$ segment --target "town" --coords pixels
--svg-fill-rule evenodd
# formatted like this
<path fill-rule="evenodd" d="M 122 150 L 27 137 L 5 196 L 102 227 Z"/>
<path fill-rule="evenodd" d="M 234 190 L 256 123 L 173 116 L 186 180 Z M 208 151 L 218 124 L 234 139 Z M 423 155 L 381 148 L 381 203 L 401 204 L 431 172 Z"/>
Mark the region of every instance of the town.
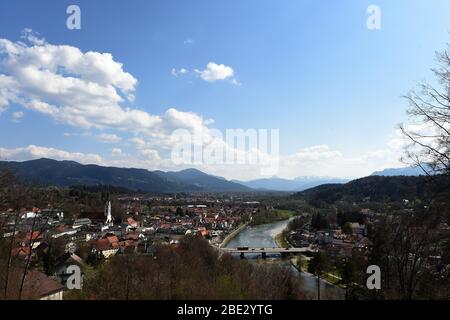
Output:
<path fill-rule="evenodd" d="M 334 262 L 328 272 L 330 282 L 338 283 L 341 276 L 337 271 L 338 262 L 352 258 L 355 252 L 366 257 L 372 244 L 368 236 L 373 225 L 387 213 L 374 211 L 369 208 L 372 203 L 367 198 L 358 204 L 338 203 L 333 211 L 314 208 L 302 200 L 287 200 L 286 196 L 258 194 L 210 194 L 180 194 L 168 195 L 124 194 L 108 195 L 104 207 L 99 210 L 84 210 L 68 215 L 63 208 L 57 208 L 49 204 L 47 208 L 23 208 L 17 212 L 11 208 L 0 213 L 0 223 L 4 240 L 11 245 L 11 257 L 22 262 L 27 270 L 24 292 L 27 286 L 41 289 L 36 293 L 39 299 L 63 299 L 64 293 L 70 286 L 68 280 L 72 274 L 72 265 L 78 265 L 82 271 L 87 266 L 95 266 L 117 255 L 136 255 L 153 256 L 158 245 L 177 247 L 184 237 L 190 236 L 203 238 L 212 247 L 220 250 L 246 226 L 288 219 L 287 227 L 277 237 L 277 246 L 289 248 L 310 248 L 296 258 L 283 252 L 276 254 L 263 252 L 261 258 L 292 258 L 293 264 L 301 271 L 307 271 L 307 266 L 316 251 L 324 252 Z M 252 252 L 251 247 L 240 248 L 240 258 L 250 257 Z M 401 210 L 410 211 L 412 206 L 405 198 L 400 204 Z M 441 224 L 442 232 L 450 230 L 447 225 Z M 288 210 L 279 209 L 288 206 Z M 227 248 L 223 253 L 230 253 Z"/>
<path fill-rule="evenodd" d="M 0 220 L 3 236 L 6 240 L 13 238 L 11 256 L 27 261 L 27 265 L 39 265 L 40 261 L 48 260 L 51 251 L 61 253 L 55 257 L 54 266 L 43 263 L 41 267 L 42 271 L 53 276 L 63 288 L 68 277 L 65 270 L 74 263 L 81 265 L 87 261 L 91 264 L 108 259 L 117 254 L 153 255 L 155 244 L 176 246 L 184 236 L 189 235 L 202 237 L 212 245 L 220 247 L 227 236 L 243 224 L 251 220 L 252 216 L 257 213 L 260 203 L 256 201 L 245 201 L 229 196 L 212 197 L 199 195 L 182 197 L 176 195 L 151 197 L 135 196 L 119 196 L 113 201 L 107 201 L 103 210 L 93 211 L 83 211 L 69 218 L 61 208 L 24 208 L 18 212 L 10 209 L 0 213 Z M 51 292 L 41 293 L 43 299 L 61 297 Z M 53 275 L 49 269 L 55 270 Z M 152 202 L 156 205 L 146 205 Z M 40 278 L 45 279 L 43 273 Z"/>

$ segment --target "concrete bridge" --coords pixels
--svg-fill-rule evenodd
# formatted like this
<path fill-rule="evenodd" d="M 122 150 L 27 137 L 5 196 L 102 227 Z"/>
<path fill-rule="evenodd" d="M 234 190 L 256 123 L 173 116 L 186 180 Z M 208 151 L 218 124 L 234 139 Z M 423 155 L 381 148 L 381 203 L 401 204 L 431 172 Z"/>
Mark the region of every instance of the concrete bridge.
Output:
<path fill-rule="evenodd" d="M 304 253 L 314 253 L 318 251 L 318 250 L 310 246 L 311 247 L 295 248 L 279 248 L 281 247 L 273 248 L 250 248 L 246 247 L 232 248 L 220 248 L 221 251 L 225 253 L 236 253 L 240 254 L 241 258 L 244 258 L 245 254 L 262 254 L 262 257 L 265 258 L 267 254 L 280 254 L 284 256 L 299 254 Z"/>

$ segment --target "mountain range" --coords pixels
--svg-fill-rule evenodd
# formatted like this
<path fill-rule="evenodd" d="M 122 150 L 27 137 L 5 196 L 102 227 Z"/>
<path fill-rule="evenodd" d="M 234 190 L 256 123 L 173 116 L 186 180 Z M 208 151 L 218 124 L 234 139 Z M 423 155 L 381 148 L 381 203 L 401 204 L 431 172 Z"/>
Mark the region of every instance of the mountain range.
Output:
<path fill-rule="evenodd" d="M 291 180 L 274 177 L 273 178 L 259 179 L 248 181 L 244 181 L 232 180 L 235 182 L 243 185 L 253 189 L 262 190 L 290 191 L 300 191 L 315 187 L 320 185 L 327 184 L 340 184 L 346 183 L 350 181 L 350 179 L 337 178 L 327 177 L 299 177 Z"/>
<path fill-rule="evenodd" d="M 372 174 L 372 176 L 419 176 L 426 175 L 426 174 L 422 168 L 418 166 L 414 166 L 416 167 L 393 168 L 388 168 L 381 171 L 377 171 Z M 431 171 L 431 168 L 427 166 L 424 166 L 425 170 L 430 171 Z"/>
<path fill-rule="evenodd" d="M 21 162 L 11 161 L 0 161 L 0 167 L 7 166 L 15 172 L 17 176 L 25 181 L 42 185 L 65 186 L 85 185 L 90 186 L 107 185 L 126 188 L 130 190 L 160 193 L 197 192 L 235 192 L 258 191 L 302 191 L 322 185 L 336 185 L 348 183 L 350 179 L 326 177 L 300 177 L 290 180 L 277 177 L 247 181 L 230 180 L 220 177 L 210 175 L 196 169 L 188 169 L 176 172 L 152 171 L 144 169 L 108 167 L 96 165 L 86 165 L 71 161 L 60 161 L 45 158 Z M 417 176 L 421 174 L 420 168 L 400 168 L 398 169 L 388 169 L 373 173 L 372 176 Z"/>
<path fill-rule="evenodd" d="M 232 180 L 233 181 L 253 189 L 262 190 L 291 191 L 302 191 L 322 185 L 333 184 L 345 184 L 354 179 L 352 179 L 329 177 L 323 177 L 305 176 L 303 177 L 298 177 L 294 179 L 284 179 L 276 177 L 246 181 Z M 424 171 L 419 167 L 406 167 L 402 168 L 390 168 L 372 173 L 371 176 L 418 176 L 425 175 Z"/>
<path fill-rule="evenodd" d="M 106 167 L 95 165 L 85 165 L 72 161 L 58 161 L 50 159 L 40 159 L 21 162 L 0 162 L 0 166 L 8 166 L 17 176 L 25 181 L 43 185 L 62 186 L 85 185 L 108 185 L 126 188 L 130 190 L 161 193 L 194 192 L 241 192 L 250 191 L 251 189 L 247 187 L 220 177 L 212 176 L 195 169 L 189 169 L 177 172 L 149 171 L 150 170 L 128 168 Z"/>

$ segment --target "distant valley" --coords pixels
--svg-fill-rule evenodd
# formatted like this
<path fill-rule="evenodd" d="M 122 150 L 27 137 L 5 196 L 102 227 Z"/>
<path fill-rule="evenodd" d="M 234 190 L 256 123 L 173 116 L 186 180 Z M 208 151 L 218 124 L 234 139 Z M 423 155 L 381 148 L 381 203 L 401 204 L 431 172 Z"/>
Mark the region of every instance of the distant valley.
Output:
<path fill-rule="evenodd" d="M 288 191 L 300 191 L 315 187 L 320 185 L 327 184 L 341 184 L 346 183 L 350 181 L 350 179 L 335 178 L 327 177 L 298 177 L 298 178 L 290 180 L 289 179 L 275 178 L 260 179 L 248 181 L 243 181 L 233 180 L 233 181 L 251 188 L 259 190 L 265 190 Z"/>

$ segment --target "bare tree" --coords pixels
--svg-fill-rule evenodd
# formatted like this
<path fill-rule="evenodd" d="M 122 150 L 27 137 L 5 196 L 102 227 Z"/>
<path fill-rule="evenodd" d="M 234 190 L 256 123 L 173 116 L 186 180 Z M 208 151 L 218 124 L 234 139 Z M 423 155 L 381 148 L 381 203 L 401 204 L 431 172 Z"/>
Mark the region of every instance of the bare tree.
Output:
<path fill-rule="evenodd" d="M 11 208 L 17 211 L 13 214 L 7 216 L 3 225 L 2 223 L 2 229 L 4 228 L 11 217 L 13 218 L 13 228 L 10 235 L 10 240 L 5 252 L 6 256 L 5 258 L 6 266 L 4 272 L 4 299 L 7 299 L 8 295 L 8 288 L 10 284 L 10 272 L 14 257 L 13 258 L 12 252 L 19 219 L 20 202 L 17 196 L 18 194 L 19 184 L 12 171 L 5 167 L 1 167 L 0 170 L 0 198 L 1 200 L 0 207 Z"/>
<path fill-rule="evenodd" d="M 436 68 L 432 69 L 437 81 L 435 86 L 425 82 L 422 83 L 417 91 L 413 90 L 405 97 L 409 103 L 408 115 L 415 121 L 410 124 L 404 124 L 400 125 L 400 129 L 410 143 L 406 149 L 404 160 L 420 167 L 428 174 L 450 174 L 450 44 L 444 52 L 436 54 L 438 64 Z"/>
<path fill-rule="evenodd" d="M 0 234 L 8 233 L 9 239 L 3 251 L 1 260 L 4 260 L 5 270 L 2 270 L 3 276 L 2 282 L 4 300 L 15 296 L 12 292 L 12 288 L 17 286 L 11 280 L 11 270 L 15 268 L 15 274 L 18 274 L 19 267 L 15 262 L 19 255 L 19 251 L 13 256 L 13 250 L 17 240 L 16 234 L 22 229 L 28 227 L 21 220 L 20 210 L 24 205 L 28 203 L 30 198 L 35 194 L 39 194 L 30 186 L 22 183 L 16 178 L 15 173 L 5 166 L 1 166 L 0 171 L 0 209 L 12 209 L 12 212 L 7 215 L 0 227 Z M 33 218 L 30 233 L 30 238 L 27 244 L 28 248 L 23 271 L 20 276 L 15 277 L 19 284 L 18 291 L 18 298 L 21 299 L 24 289 L 25 279 L 30 267 L 34 247 L 38 238 L 43 234 L 47 220 L 43 221 L 36 214 Z M 40 222 L 39 228 L 37 228 L 38 222 Z"/>

